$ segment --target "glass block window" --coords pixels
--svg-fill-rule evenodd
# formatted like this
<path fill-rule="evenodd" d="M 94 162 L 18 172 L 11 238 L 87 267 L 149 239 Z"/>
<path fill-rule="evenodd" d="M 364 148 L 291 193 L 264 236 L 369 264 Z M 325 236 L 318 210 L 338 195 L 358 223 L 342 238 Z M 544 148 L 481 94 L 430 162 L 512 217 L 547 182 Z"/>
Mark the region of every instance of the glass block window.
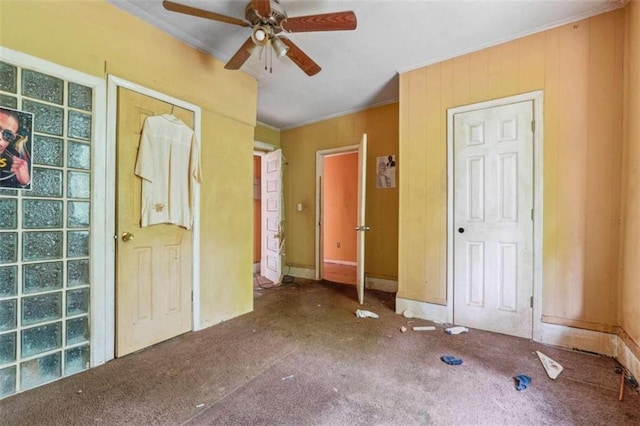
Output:
<path fill-rule="evenodd" d="M 90 310 L 91 290 L 90 251 L 91 231 L 91 158 L 93 134 L 93 89 L 55 76 L 0 61 L 0 105 L 34 113 L 32 191 L 0 190 L 0 309 L 0 399 L 89 368 L 90 352 Z"/>

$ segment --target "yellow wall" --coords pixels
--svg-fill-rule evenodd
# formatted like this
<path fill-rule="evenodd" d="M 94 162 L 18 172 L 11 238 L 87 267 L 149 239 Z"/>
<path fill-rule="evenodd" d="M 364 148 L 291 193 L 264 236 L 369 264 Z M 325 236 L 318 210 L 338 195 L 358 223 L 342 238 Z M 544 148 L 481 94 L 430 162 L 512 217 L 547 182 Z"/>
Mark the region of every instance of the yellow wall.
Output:
<path fill-rule="evenodd" d="M 348 153 L 343 155 L 330 156 L 324 159 L 323 206 L 323 260 L 334 260 L 355 262 L 357 253 L 356 246 L 357 237 L 355 229 L 357 222 L 358 153 Z"/>
<path fill-rule="evenodd" d="M 280 132 L 271 128 L 260 125 L 257 125 L 254 130 L 254 139 L 257 141 L 268 143 L 280 148 Z"/>
<path fill-rule="evenodd" d="M 543 315 L 545 321 L 587 328 L 611 331 L 616 324 L 619 242 L 620 188 L 623 48 L 624 44 L 624 10 L 618 10 L 402 74 L 400 80 L 400 153 L 403 163 L 398 172 L 402 185 L 400 194 L 399 297 L 441 304 L 451 299 L 446 293 L 446 185 L 446 113 L 449 108 L 542 89 L 544 93 L 544 108 Z"/>
<path fill-rule="evenodd" d="M 624 214 L 622 240 L 623 255 L 622 260 L 622 273 L 620 299 L 620 324 L 626 335 L 632 339 L 636 353 L 640 357 L 640 297 L 640 263 L 639 259 L 640 247 L 640 2 L 632 1 L 627 7 L 627 23 L 625 64 L 624 137 L 625 143 L 624 156 L 625 160 L 624 169 L 625 182 L 623 194 L 623 208 Z"/>
<path fill-rule="evenodd" d="M 315 154 L 319 150 L 358 144 L 364 132 L 368 134 L 367 185 L 367 202 L 366 209 L 367 223 L 371 228 L 366 237 L 365 273 L 372 277 L 397 279 L 398 229 L 398 188 L 388 189 L 376 189 L 375 160 L 377 156 L 398 155 L 398 103 L 383 106 L 288 130 L 281 132 L 282 150 L 287 161 L 284 176 L 285 216 L 285 227 L 287 235 L 285 252 L 287 265 L 296 267 L 315 268 Z M 302 212 L 297 212 L 295 208 L 297 203 L 302 203 L 304 207 Z M 397 157 L 397 168 L 402 169 L 402 157 Z"/>
<path fill-rule="evenodd" d="M 225 71 L 220 61 L 189 47 L 147 24 L 105 2 L 91 0 L 67 2 L 31 2 L 2 0 L 0 28 L 2 46 L 57 63 L 94 76 L 103 77 L 108 73 L 198 105 L 202 108 L 202 167 L 204 181 L 201 190 L 201 320 L 204 327 L 249 311 L 253 306 L 251 265 L 252 255 L 252 153 L 256 111 L 257 87 L 255 80 L 240 72 Z"/>

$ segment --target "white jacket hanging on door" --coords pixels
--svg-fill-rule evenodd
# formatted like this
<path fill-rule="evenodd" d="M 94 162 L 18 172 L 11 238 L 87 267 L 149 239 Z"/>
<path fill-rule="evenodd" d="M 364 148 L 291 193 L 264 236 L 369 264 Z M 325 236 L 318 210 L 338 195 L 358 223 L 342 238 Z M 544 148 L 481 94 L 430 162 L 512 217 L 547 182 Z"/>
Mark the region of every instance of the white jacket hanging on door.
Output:
<path fill-rule="evenodd" d="M 142 179 L 141 227 L 163 223 L 175 224 L 190 230 L 193 223 L 193 189 L 196 182 L 201 182 L 199 147 L 192 129 L 179 119 L 170 114 L 148 117 L 144 124 L 134 173 Z"/>

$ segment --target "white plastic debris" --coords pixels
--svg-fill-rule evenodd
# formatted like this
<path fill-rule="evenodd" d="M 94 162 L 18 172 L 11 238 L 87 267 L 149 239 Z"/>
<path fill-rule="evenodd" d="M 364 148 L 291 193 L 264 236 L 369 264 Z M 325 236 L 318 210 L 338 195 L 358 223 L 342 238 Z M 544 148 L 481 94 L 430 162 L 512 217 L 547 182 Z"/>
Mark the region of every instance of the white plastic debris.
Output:
<path fill-rule="evenodd" d="M 370 311 L 357 309 L 359 310 L 356 311 L 356 316 L 359 318 L 371 318 L 378 319 L 379 317 L 378 315 Z"/>
<path fill-rule="evenodd" d="M 460 326 L 456 326 L 445 329 L 446 334 L 455 335 L 465 332 L 469 332 L 469 330 L 467 327 Z"/>
<path fill-rule="evenodd" d="M 283 377 L 282 376 L 281 380 L 291 380 L 294 376 L 295 375 L 291 375 Z"/>
<path fill-rule="evenodd" d="M 562 371 L 563 371 L 563 367 L 557 362 L 546 355 L 536 350 L 536 352 L 545 370 L 550 378 L 555 380 Z"/>
<path fill-rule="evenodd" d="M 403 326 L 401 326 L 400 329 L 401 332 L 403 333 L 407 331 L 407 327 Z"/>
<path fill-rule="evenodd" d="M 406 318 L 413 318 L 413 312 L 407 309 L 403 311 L 403 316 Z"/>
<path fill-rule="evenodd" d="M 200 408 L 205 406 L 205 404 L 203 403 L 196 405 L 196 408 Z"/>
<path fill-rule="evenodd" d="M 414 326 L 413 329 L 413 331 L 432 331 L 436 330 L 436 327 L 434 326 Z"/>

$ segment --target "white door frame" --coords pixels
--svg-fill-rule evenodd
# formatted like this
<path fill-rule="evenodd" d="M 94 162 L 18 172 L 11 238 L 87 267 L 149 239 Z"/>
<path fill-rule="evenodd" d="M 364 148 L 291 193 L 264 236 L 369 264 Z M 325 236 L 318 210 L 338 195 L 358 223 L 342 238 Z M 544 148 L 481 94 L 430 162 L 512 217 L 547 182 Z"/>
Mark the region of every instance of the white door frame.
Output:
<path fill-rule="evenodd" d="M 276 146 L 272 144 L 254 140 L 254 147 L 253 156 L 257 156 L 261 157 L 260 164 L 261 162 L 261 170 L 265 167 L 265 160 L 264 158 L 267 153 L 275 150 Z M 262 274 L 262 270 L 263 258 L 264 254 L 262 236 L 266 234 L 266 228 L 261 219 L 260 226 L 260 236 L 261 234 L 260 243 L 261 250 L 260 269 L 260 274 Z M 262 182 L 262 178 L 260 176 L 260 191 L 261 197 L 260 202 L 261 218 L 264 217 L 266 210 L 266 203 L 263 202 L 262 194 L 264 182 Z"/>
<path fill-rule="evenodd" d="M 106 205 L 113 207 L 106 212 L 106 234 L 111 236 L 108 247 L 109 256 L 106 267 L 107 283 L 106 295 L 108 299 L 105 314 L 107 321 L 107 343 L 111 343 L 107 350 L 107 355 L 111 354 L 110 360 L 114 358 L 115 342 L 115 270 L 116 264 L 115 251 L 116 199 L 115 195 L 116 179 L 116 171 L 114 166 L 116 162 L 117 99 L 117 89 L 122 87 L 193 112 L 194 116 L 194 134 L 197 139 L 201 141 L 201 108 L 193 104 L 156 91 L 112 75 L 107 76 L 107 90 L 108 94 L 107 107 L 107 133 L 106 154 L 107 164 L 112 165 L 106 169 L 106 176 L 104 192 Z M 193 210 L 194 218 L 192 230 L 193 235 L 192 248 L 193 252 L 192 267 L 192 331 L 201 330 L 200 312 L 200 188 L 197 182 L 194 188 Z"/>
<path fill-rule="evenodd" d="M 322 183 L 324 179 L 323 171 L 324 167 L 324 157 L 339 154 L 344 154 L 353 152 L 358 153 L 359 144 L 321 150 L 316 151 L 316 179 L 315 204 L 316 208 L 315 215 L 315 251 L 316 255 L 315 274 L 315 280 L 320 280 L 321 276 L 323 260 L 321 222 L 322 224 L 322 211 L 321 207 L 322 199 Z"/>
<path fill-rule="evenodd" d="M 509 97 L 448 109 L 447 114 L 447 301 L 447 322 L 453 321 L 454 300 L 453 295 L 454 287 L 453 283 L 454 267 L 453 263 L 454 257 L 454 179 L 454 132 L 453 119 L 455 114 L 528 101 L 533 101 L 533 116 L 535 124 L 533 143 L 533 183 L 534 210 L 533 218 L 533 340 L 538 341 L 542 340 L 542 326 L 541 313 L 542 305 L 543 241 L 543 91 L 540 90 Z"/>

